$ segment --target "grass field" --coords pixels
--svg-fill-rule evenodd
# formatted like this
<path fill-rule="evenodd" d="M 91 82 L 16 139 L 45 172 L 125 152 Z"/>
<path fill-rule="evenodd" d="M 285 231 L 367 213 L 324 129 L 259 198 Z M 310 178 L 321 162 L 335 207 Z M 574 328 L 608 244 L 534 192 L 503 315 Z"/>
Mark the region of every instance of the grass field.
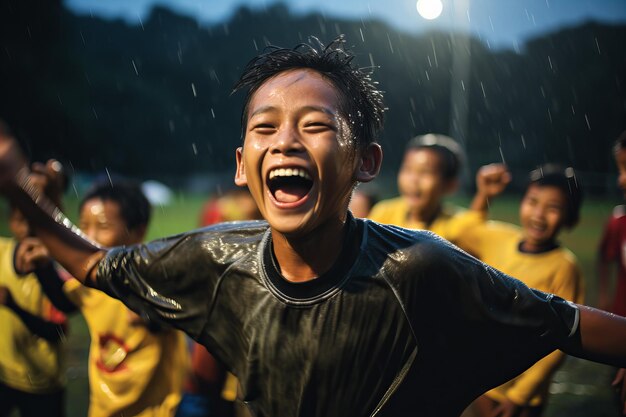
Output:
<path fill-rule="evenodd" d="M 612 404 L 612 393 L 608 386 L 611 370 L 607 367 L 572 358 L 568 359 L 556 377 L 551 390 L 553 394 L 546 415 L 550 417 L 613 417 L 617 415 Z M 587 303 L 592 304 L 596 303 L 597 285 L 595 280 L 594 265 L 596 247 L 604 224 L 614 205 L 620 201 L 586 200 L 580 223 L 574 231 L 562 233 L 562 242 L 577 255 L 581 263 L 586 281 Z M 85 416 L 88 402 L 88 387 L 86 361 L 89 338 L 84 322 L 79 315 L 71 318 L 70 331 L 67 342 L 68 352 L 67 364 L 68 390 L 67 396 L 68 416 Z M 179 194 L 172 205 L 155 208 L 148 238 L 152 239 L 189 230 L 196 226 L 204 197 Z M 491 218 L 516 223 L 519 199 L 505 196 L 497 200 L 491 207 Z M 69 198 L 66 203 L 66 212 L 74 219 L 77 211 L 77 200 Z M 453 201 L 461 205 L 466 205 L 468 199 L 458 198 Z M 6 222 L 0 226 L 0 234 L 7 235 Z"/>

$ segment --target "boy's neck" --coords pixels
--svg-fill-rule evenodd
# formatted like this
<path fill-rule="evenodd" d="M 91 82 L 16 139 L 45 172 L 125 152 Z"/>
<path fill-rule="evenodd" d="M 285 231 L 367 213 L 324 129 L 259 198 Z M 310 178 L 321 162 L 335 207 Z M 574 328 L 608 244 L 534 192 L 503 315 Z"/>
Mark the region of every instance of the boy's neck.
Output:
<path fill-rule="evenodd" d="M 346 219 L 336 219 L 303 236 L 295 237 L 289 237 L 272 229 L 272 241 L 274 253 L 282 276 L 287 280 L 293 282 L 303 282 L 313 280 L 329 270 L 337 260 L 346 239 L 345 227 Z"/>
<path fill-rule="evenodd" d="M 539 243 L 533 243 L 526 240 L 522 240 L 519 244 L 518 248 L 519 248 L 520 252 L 534 254 L 544 253 L 556 248 L 560 246 L 556 240 L 553 239 L 548 241 Z"/>

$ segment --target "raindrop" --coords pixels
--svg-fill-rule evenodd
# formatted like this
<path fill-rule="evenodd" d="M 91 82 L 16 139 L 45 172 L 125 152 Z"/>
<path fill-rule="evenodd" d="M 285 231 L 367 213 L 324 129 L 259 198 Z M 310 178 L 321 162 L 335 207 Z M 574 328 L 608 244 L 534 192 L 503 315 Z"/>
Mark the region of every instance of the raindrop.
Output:
<path fill-rule="evenodd" d="M 431 37 L 431 47 L 432 49 L 435 62 L 435 65 L 438 69 L 438 62 L 437 58 L 436 49 L 434 43 L 434 41 Z"/>
<path fill-rule="evenodd" d="M 484 98 L 486 98 L 486 94 L 483 82 L 480 82 L 480 84 L 482 92 Z"/>
<path fill-rule="evenodd" d="M 363 43 L 364 42 L 365 42 L 364 38 L 364 34 L 363 33 L 362 28 L 359 28 L 360 35 Z"/>
<path fill-rule="evenodd" d="M 198 153 L 197 148 L 195 143 L 192 143 L 192 148 L 194 155 L 198 155 Z"/>
<path fill-rule="evenodd" d="M 258 52 L 259 50 L 256 40 L 256 39 L 253 38 L 253 44 L 256 51 Z"/>
<path fill-rule="evenodd" d="M 596 47 L 599 55 L 601 54 L 601 53 L 597 37 L 594 37 Z"/>
<path fill-rule="evenodd" d="M 138 70 L 134 60 L 131 60 L 132 64 L 133 67 L 136 74 L 137 76 L 138 74 Z"/>
<path fill-rule="evenodd" d="M 526 149 L 526 144 L 525 139 L 523 134 L 520 135 L 522 144 L 524 149 Z"/>
<path fill-rule="evenodd" d="M 197 97 L 197 93 L 196 88 L 194 83 L 191 83 L 191 87 L 192 91 L 194 97 Z"/>
<path fill-rule="evenodd" d="M 83 35 L 82 31 L 79 31 L 79 32 L 83 45 L 86 45 L 86 42 Z"/>
<path fill-rule="evenodd" d="M 492 31 L 492 32 L 496 32 L 495 31 L 493 23 L 491 16 L 488 17 L 489 21 Z"/>
<path fill-rule="evenodd" d="M 369 55 L 369 56 L 371 67 L 374 68 L 375 66 L 373 56 L 370 52 Z"/>
<path fill-rule="evenodd" d="M 387 37 L 390 50 L 393 55 L 394 51 L 392 43 L 389 36 L 389 33 L 387 33 Z"/>
<path fill-rule="evenodd" d="M 549 63 L 550 68 L 554 73 L 554 69 L 551 58 L 548 54 L 547 58 Z"/>
<path fill-rule="evenodd" d="M 210 108 L 210 109 L 213 119 L 215 119 L 215 113 L 213 108 Z"/>
<path fill-rule="evenodd" d="M 465 91 L 465 85 L 463 80 L 461 80 L 461 86 L 463 91 Z"/>
<path fill-rule="evenodd" d="M 506 164 L 506 161 L 504 156 L 503 151 L 501 146 L 499 146 L 499 151 L 501 158 L 503 164 Z"/>
<path fill-rule="evenodd" d="M 550 109 L 548 107 L 547 111 L 549 119 L 551 124 L 553 124 L 553 120 L 552 118 Z"/>
<path fill-rule="evenodd" d="M 137 15 L 138 19 L 142 29 L 142 30 L 146 31 L 145 30 L 143 23 L 143 22 L 140 15 L 138 13 Z"/>
<path fill-rule="evenodd" d="M 591 131 L 590 122 L 587 114 L 584 115 L 585 119 L 588 129 L 589 130 Z"/>
<path fill-rule="evenodd" d="M 575 115 L 575 110 L 574 105 L 571 105 L 572 114 Z"/>
<path fill-rule="evenodd" d="M 110 184 L 113 189 L 113 182 L 109 171 L 107 167 L 105 167 L 105 171 Z"/>
<path fill-rule="evenodd" d="M 92 107 L 92 111 L 94 115 L 96 120 L 100 119 L 99 118 L 97 113 L 94 107 Z"/>

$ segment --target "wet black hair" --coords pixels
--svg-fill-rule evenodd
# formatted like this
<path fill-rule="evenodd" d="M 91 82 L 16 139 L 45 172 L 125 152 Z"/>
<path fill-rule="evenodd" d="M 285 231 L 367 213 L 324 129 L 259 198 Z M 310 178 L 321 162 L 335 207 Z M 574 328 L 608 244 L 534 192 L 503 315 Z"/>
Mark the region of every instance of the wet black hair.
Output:
<path fill-rule="evenodd" d="M 567 214 L 564 226 L 571 228 L 577 224 L 580 218 L 580 211 L 582 204 L 584 195 L 581 182 L 573 167 L 564 167 L 558 164 L 545 164 L 530 172 L 529 181 L 524 192 L 524 196 L 532 185 L 542 186 L 551 186 L 560 189 L 566 197 L 567 201 Z"/>
<path fill-rule="evenodd" d="M 439 155 L 442 166 L 442 171 L 443 177 L 447 180 L 451 180 L 457 178 L 459 174 L 464 161 L 464 153 L 460 145 L 451 137 L 441 134 L 430 133 L 412 138 L 406 145 L 405 153 L 412 150 L 427 149 L 432 150 Z"/>
<path fill-rule="evenodd" d="M 617 151 L 626 149 L 626 130 L 619 135 L 614 144 L 614 152 L 618 152 Z"/>
<path fill-rule="evenodd" d="M 87 201 L 93 199 L 99 199 L 103 201 L 110 201 L 115 203 L 119 206 L 120 214 L 129 230 L 134 230 L 138 227 L 147 226 L 150 220 L 151 214 L 151 206 L 138 183 L 128 180 L 117 179 L 112 183 L 109 181 L 104 181 L 96 182 L 87 192 L 81 200 L 79 210 L 81 210 Z"/>
<path fill-rule="evenodd" d="M 354 144 L 360 149 L 364 149 L 368 144 L 376 142 L 379 133 L 382 128 L 385 110 L 382 92 L 378 90 L 376 82 L 372 81 L 370 72 L 355 66 L 352 62 L 355 56 L 345 47 L 345 39 L 342 35 L 332 41 L 326 46 L 315 37 L 310 37 L 309 42 L 298 45 L 292 49 L 281 48 L 276 46 L 268 46 L 261 54 L 254 58 L 246 65 L 240 78 L 233 88 L 233 93 L 242 90 L 247 90 L 241 116 L 242 139 L 245 135 L 249 104 L 252 96 L 267 80 L 285 71 L 296 69 L 308 69 L 318 72 L 338 90 L 340 99 L 340 111 L 349 123 Z"/>

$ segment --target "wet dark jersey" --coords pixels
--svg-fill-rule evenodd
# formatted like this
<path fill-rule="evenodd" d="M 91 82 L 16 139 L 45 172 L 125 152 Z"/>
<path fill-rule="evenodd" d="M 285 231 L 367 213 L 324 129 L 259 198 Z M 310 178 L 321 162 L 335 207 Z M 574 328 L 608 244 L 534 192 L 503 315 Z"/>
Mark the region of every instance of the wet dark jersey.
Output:
<path fill-rule="evenodd" d="M 265 221 L 223 224 L 142 245 L 111 250 L 99 266 L 96 286 L 154 319 L 165 321 L 187 332 L 227 365 L 241 381 L 244 399 L 256 416 L 286 417 L 305 416 L 457 416 L 474 397 L 520 373 L 537 360 L 562 345 L 577 331 L 578 308 L 558 298 L 535 290 L 485 265 L 430 232 L 411 231 L 368 221 L 350 219 L 345 246 L 332 270 L 314 280 L 302 283 L 287 282 L 280 274 L 272 252 L 271 234 Z"/>

